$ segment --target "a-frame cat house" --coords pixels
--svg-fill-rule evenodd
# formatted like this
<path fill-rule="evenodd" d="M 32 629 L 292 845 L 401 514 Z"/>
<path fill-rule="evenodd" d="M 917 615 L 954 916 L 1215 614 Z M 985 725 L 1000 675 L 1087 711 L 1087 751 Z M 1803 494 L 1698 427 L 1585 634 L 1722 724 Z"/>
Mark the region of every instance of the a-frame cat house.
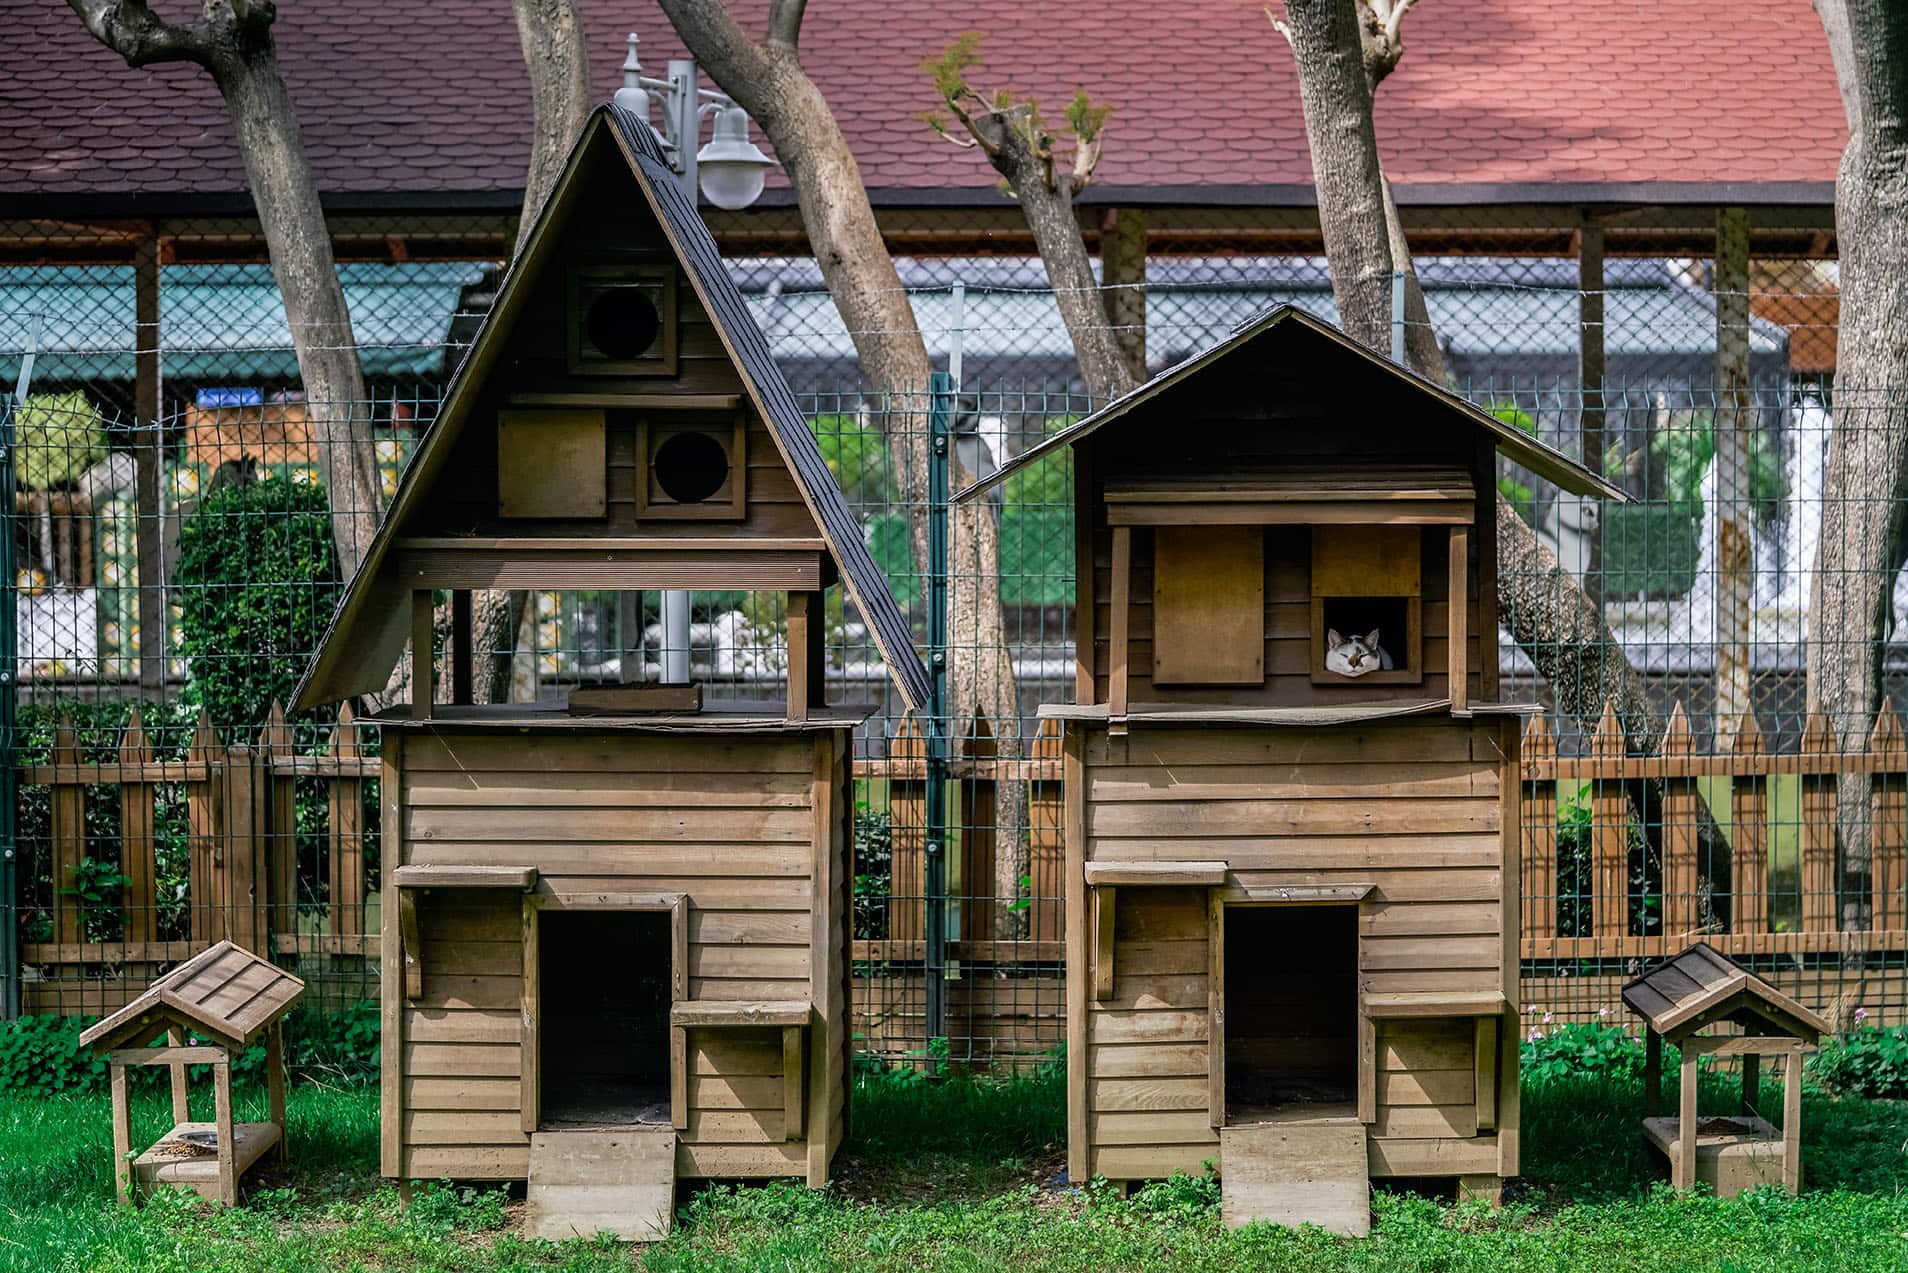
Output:
<path fill-rule="evenodd" d="M 408 641 L 414 657 L 410 704 L 382 711 L 383 1005 L 382 1171 L 390 1177 L 528 1180 L 533 1232 L 651 1236 L 667 1225 L 676 1177 L 799 1177 L 820 1184 L 843 1137 L 849 1064 L 851 733 L 859 718 L 822 703 L 824 590 L 838 582 L 878 645 L 904 702 L 918 708 L 929 690 L 906 625 L 765 342 L 643 121 L 609 108 L 596 111 L 444 400 L 296 698 L 300 709 L 384 689 Z M 567 704 L 471 705 L 470 632 L 474 590 L 739 588 L 788 597 L 786 697 L 755 707 L 707 710 L 693 687 L 622 684 L 576 692 Z M 448 592 L 449 651 L 435 648 L 433 614 Z"/>
<path fill-rule="evenodd" d="M 990 483 L 1064 446 L 1072 449 L 1077 503 L 1076 705 L 1045 710 L 1065 723 L 1069 1167 L 1072 1177 L 1153 1178 L 1219 1161 L 1229 1222 L 1264 1218 L 1365 1231 L 1370 1177 L 1455 1176 L 1480 1193 L 1517 1170 L 1518 708 L 1498 704 L 1495 492 L 1497 452 L 1573 493 L 1622 496 L 1575 462 L 1295 309 L 1280 307 L 1014 459 Z M 1374 631 L 1389 660 L 1346 677 L 1333 649 Z"/>

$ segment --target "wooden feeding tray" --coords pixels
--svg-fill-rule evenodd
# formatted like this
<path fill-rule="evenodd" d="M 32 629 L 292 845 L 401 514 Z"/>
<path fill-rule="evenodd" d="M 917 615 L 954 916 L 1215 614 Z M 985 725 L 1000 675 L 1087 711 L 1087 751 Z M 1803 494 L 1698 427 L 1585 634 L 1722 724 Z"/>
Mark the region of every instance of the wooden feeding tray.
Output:
<path fill-rule="evenodd" d="M 1793 1193 L 1800 1185 L 1801 1086 L 1803 1057 L 1830 1028 L 1825 1020 L 1700 941 L 1622 989 L 1623 1003 L 1645 1019 L 1645 1140 L 1668 1157 L 1673 1187 L 1686 1190 L 1699 1181 L 1709 1183 L 1719 1197 L 1729 1197 L 1757 1183 L 1778 1183 Z M 1740 1116 L 1700 1118 L 1697 1112 L 1698 1066 L 1703 1056 L 1739 1057 L 1743 1068 Z M 1784 1063 L 1783 1126 L 1777 1128 L 1759 1113 L 1761 1063 L 1764 1056 Z M 1662 1116 L 1662 1045 L 1666 1039 L 1681 1051 L 1678 1117 Z M 1702 1034 L 1707 1027 L 1735 1026 L 1741 1033 Z"/>
<path fill-rule="evenodd" d="M 188 1187 L 209 1200 L 236 1204 L 239 1178 L 270 1149 L 284 1157 L 285 1083 L 282 1019 L 304 992 L 304 982 L 230 941 L 221 941 L 158 978 L 136 999 L 83 1032 L 79 1042 L 110 1061 L 116 1189 L 121 1204 L 155 1183 Z M 170 1072 L 174 1126 L 135 1159 L 131 1148 L 128 1066 L 166 1065 Z M 270 1121 L 239 1124 L 234 1119 L 230 1069 L 234 1059 L 261 1040 L 265 1044 Z M 187 1066 L 208 1064 L 213 1072 L 216 1118 L 211 1122 L 190 1119 Z M 189 1046 L 188 1035 L 203 1041 Z M 150 1046 L 163 1037 L 166 1046 Z"/>
<path fill-rule="evenodd" d="M 209 1198 L 218 1185 L 221 1170 L 216 1122 L 180 1122 L 132 1162 L 134 1181 L 144 1190 L 158 1183 L 191 1188 Z M 282 1138 L 278 1125 L 271 1122 L 234 1123 L 232 1131 L 234 1176 L 240 1177 Z"/>
<path fill-rule="evenodd" d="M 1780 1130 L 1761 1116 L 1699 1117 L 1695 1153 L 1695 1180 L 1708 1184 L 1719 1198 L 1733 1197 L 1744 1189 L 1763 1184 L 1784 1184 L 1788 1147 Z M 1673 1163 L 1681 1162 L 1682 1150 L 1679 1118 L 1657 1116 L 1644 1119 L 1644 1137 Z"/>

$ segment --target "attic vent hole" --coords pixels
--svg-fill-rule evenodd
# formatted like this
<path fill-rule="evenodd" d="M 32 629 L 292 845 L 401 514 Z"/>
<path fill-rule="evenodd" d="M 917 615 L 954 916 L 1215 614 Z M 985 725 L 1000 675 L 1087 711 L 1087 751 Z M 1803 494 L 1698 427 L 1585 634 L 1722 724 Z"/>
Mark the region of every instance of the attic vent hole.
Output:
<path fill-rule="evenodd" d="M 709 434 L 697 432 L 682 432 L 666 438 L 657 449 L 654 460 L 654 473 L 657 484 L 670 499 L 681 504 L 701 503 L 720 491 L 729 476 L 730 461 L 722 444 Z"/>
<path fill-rule="evenodd" d="M 661 318 L 653 298 L 642 287 L 624 286 L 605 289 L 590 299 L 585 316 L 585 331 L 590 344 L 606 358 L 617 360 L 634 359 L 644 354 L 656 341 L 661 331 Z"/>

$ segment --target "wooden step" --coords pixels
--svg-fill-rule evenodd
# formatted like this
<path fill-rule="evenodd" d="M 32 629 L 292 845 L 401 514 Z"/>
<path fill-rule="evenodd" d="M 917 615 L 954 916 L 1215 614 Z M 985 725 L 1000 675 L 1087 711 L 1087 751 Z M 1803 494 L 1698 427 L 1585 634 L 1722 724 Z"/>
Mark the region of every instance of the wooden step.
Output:
<path fill-rule="evenodd" d="M 671 1129 L 646 1127 L 540 1132 L 531 1135 L 525 1235 L 559 1241 L 575 1236 L 590 1237 L 607 1230 L 628 1241 L 657 1241 L 668 1235 L 674 1204 L 676 1133 Z"/>
<path fill-rule="evenodd" d="M 1223 1220 L 1229 1228 L 1260 1220 L 1293 1227 L 1309 1222 L 1334 1233 L 1363 1237 L 1370 1229 L 1370 1189 L 1365 1126 L 1352 1116 L 1311 1116 L 1296 1114 L 1240 1126 L 1225 1126 L 1220 1132 Z"/>

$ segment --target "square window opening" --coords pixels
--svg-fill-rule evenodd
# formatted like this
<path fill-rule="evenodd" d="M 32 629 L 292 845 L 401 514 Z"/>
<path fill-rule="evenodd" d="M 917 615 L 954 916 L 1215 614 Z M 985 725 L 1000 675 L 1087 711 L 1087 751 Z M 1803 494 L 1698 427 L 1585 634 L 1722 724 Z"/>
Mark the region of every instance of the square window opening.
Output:
<path fill-rule="evenodd" d="M 1236 1125 L 1262 1121 L 1277 1109 L 1298 1105 L 1351 1105 L 1357 1096 L 1357 906 L 1227 906 L 1224 939 L 1224 1044 L 1226 1123 Z"/>
<path fill-rule="evenodd" d="M 664 911 L 545 912 L 539 916 L 538 949 L 540 1125 L 547 1127 L 670 1125 L 671 912 Z"/>
<path fill-rule="evenodd" d="M 1420 599 L 1406 596 L 1333 596 L 1314 598 L 1313 681 L 1330 684 L 1355 684 L 1418 683 L 1421 679 Z"/>

